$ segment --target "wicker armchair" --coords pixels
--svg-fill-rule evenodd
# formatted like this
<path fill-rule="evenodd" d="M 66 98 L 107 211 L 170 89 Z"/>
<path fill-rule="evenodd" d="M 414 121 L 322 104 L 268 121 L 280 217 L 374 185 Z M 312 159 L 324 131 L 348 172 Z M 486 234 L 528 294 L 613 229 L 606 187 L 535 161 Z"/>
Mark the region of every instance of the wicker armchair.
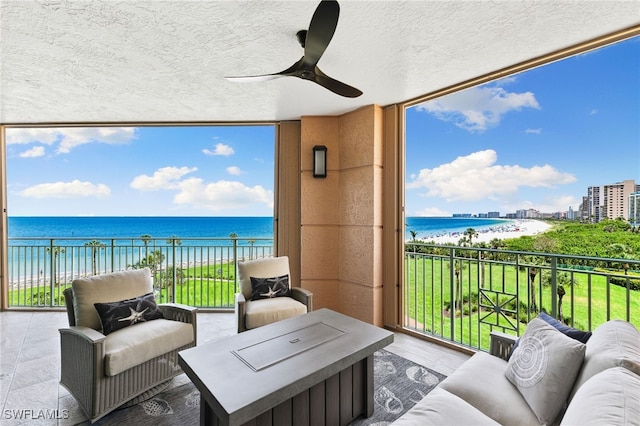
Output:
<path fill-rule="evenodd" d="M 492 355 L 508 361 L 511 354 L 513 348 L 519 337 L 496 331 L 492 331 L 490 334 L 490 346 L 489 353 Z"/>
<path fill-rule="evenodd" d="M 241 292 L 235 295 L 235 308 L 237 328 L 238 333 L 309 312 L 313 311 L 313 294 L 305 289 L 293 286 L 289 283 L 290 297 L 276 297 L 257 300 L 252 300 L 252 287 L 251 278 L 270 278 L 288 275 L 290 279 L 289 257 L 285 256 L 268 258 L 239 262 L 237 263 L 238 278 Z"/>
<path fill-rule="evenodd" d="M 161 304 L 157 306 L 165 318 L 139 322 L 106 335 L 102 333 L 101 319 L 92 303 L 115 302 L 138 297 L 152 292 L 153 288 L 149 269 L 143 269 L 95 276 L 76 280 L 64 291 L 65 301 L 70 327 L 60 329 L 61 349 L 61 385 L 68 389 L 92 423 L 119 407 L 131 401 L 147 398 L 164 388 L 163 383 L 182 372 L 178 364 L 178 352 L 196 345 L 196 308 L 175 304 Z"/>

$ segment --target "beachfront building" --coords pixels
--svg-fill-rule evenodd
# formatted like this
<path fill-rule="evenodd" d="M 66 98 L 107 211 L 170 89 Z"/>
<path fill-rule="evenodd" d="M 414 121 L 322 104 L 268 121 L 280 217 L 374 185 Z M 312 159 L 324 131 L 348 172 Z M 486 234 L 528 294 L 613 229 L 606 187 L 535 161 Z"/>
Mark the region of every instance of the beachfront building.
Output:
<path fill-rule="evenodd" d="M 640 191 L 637 191 L 629 195 L 629 214 L 628 218 L 629 222 L 632 226 L 640 226 Z"/>
<path fill-rule="evenodd" d="M 521 209 L 516 211 L 515 218 L 520 219 L 539 219 L 543 218 L 543 216 L 538 210 L 534 209 Z"/>
<path fill-rule="evenodd" d="M 596 223 L 606 219 L 615 219 L 622 218 L 626 220 L 630 217 L 630 198 L 633 193 L 640 191 L 640 185 L 636 185 L 634 180 L 625 180 L 625 181 L 597 186 L 589 186 L 587 192 L 587 216 L 590 221 Z"/>

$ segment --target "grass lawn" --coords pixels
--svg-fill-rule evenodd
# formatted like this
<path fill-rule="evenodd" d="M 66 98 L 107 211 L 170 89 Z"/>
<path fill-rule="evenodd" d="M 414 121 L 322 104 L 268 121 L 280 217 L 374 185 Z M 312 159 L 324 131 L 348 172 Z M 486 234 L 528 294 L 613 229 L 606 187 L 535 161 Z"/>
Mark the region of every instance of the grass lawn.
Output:
<path fill-rule="evenodd" d="M 405 261 L 406 280 L 404 301 L 408 319 L 407 323 L 410 327 L 472 347 L 488 349 L 490 340 L 489 333 L 493 330 L 504 331 L 511 334 L 521 334 L 529 320 L 537 315 L 537 311 L 528 308 L 530 295 L 528 268 L 519 268 L 503 263 L 484 262 L 484 288 L 479 289 L 483 274 L 476 259 L 462 261 L 458 269 L 458 278 L 448 258 L 419 257 L 410 258 Z M 564 285 L 566 293 L 563 298 L 563 313 L 573 326 L 580 329 L 593 329 L 610 319 L 626 319 L 628 308 L 630 321 L 640 329 L 640 291 L 628 291 L 620 286 L 606 284 L 606 276 L 589 274 L 584 271 L 575 271 L 572 276 L 574 282 Z M 535 292 L 538 308 L 551 313 L 552 303 L 551 287 L 544 284 L 544 278 L 550 271 L 541 271 L 535 280 Z M 465 302 L 460 309 L 454 310 L 455 316 L 449 311 L 451 296 L 457 292 Z"/>

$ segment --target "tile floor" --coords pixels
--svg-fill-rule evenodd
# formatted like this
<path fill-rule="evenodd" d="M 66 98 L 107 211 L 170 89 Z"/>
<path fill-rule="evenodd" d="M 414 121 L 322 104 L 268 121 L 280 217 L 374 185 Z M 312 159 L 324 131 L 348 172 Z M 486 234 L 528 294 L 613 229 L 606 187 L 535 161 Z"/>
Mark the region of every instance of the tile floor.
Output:
<path fill-rule="evenodd" d="M 89 423 L 75 401 L 65 388 L 59 385 L 60 363 L 60 349 L 58 328 L 69 326 L 65 312 L 29 312 L 5 311 L 0 313 L 0 425 L 49 425 L 64 426 Z M 446 375 L 450 374 L 469 357 L 468 355 L 397 332 L 394 341 L 386 349 L 415 362 L 419 363 Z M 198 345 L 225 336 L 235 334 L 235 326 L 233 314 L 227 313 L 210 313 L 200 312 L 198 316 Z M 174 385 L 181 385 L 190 379 L 183 374 L 174 379 Z M 60 417 L 57 419 L 33 419 L 46 414 Z M 14 412 L 31 418 L 16 419 Z"/>

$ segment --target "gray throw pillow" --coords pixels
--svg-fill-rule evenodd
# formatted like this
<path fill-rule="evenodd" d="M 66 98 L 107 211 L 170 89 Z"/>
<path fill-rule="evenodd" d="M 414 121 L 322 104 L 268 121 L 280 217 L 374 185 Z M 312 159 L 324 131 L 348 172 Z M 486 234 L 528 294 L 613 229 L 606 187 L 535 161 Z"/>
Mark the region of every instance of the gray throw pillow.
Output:
<path fill-rule="evenodd" d="M 505 373 L 506 378 L 518 389 L 542 425 L 553 424 L 564 407 L 583 362 L 586 345 L 565 335 L 541 319 L 535 318 L 529 323 L 525 332 L 520 339 L 519 345 L 510 358 Z"/>

